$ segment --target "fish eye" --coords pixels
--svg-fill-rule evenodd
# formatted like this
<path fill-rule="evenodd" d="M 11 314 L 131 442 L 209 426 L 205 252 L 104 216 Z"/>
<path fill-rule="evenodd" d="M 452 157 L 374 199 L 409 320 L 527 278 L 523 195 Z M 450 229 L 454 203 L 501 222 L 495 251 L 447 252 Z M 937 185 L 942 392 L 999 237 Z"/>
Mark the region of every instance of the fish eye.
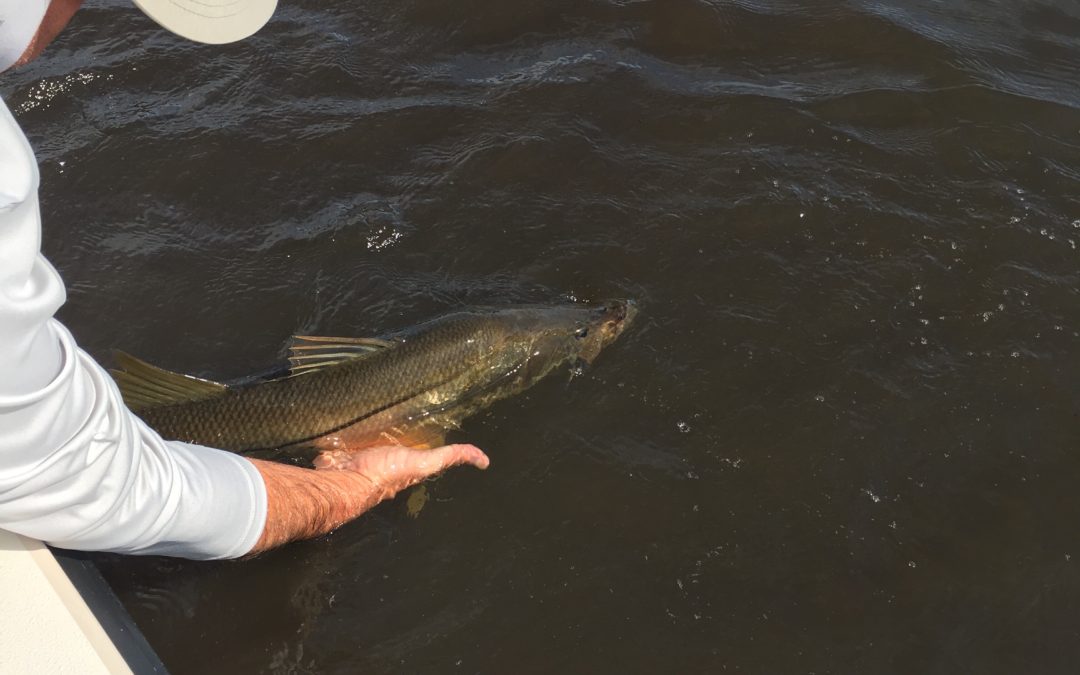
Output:
<path fill-rule="evenodd" d="M 574 336 L 579 339 L 587 338 L 589 332 L 588 327 L 580 327 L 574 332 Z"/>

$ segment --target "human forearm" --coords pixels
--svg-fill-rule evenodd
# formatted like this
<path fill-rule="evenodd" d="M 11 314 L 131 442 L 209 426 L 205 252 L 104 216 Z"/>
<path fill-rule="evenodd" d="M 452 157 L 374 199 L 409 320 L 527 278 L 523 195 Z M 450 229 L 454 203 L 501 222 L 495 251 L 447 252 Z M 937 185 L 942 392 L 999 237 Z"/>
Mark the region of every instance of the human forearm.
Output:
<path fill-rule="evenodd" d="M 361 514 L 382 500 L 377 495 L 377 489 L 369 479 L 355 472 L 337 471 L 320 471 L 271 462 L 252 459 L 265 483 L 267 495 L 267 510 L 266 523 L 262 535 L 250 553 L 257 554 L 291 541 L 315 537 L 329 532 Z"/>

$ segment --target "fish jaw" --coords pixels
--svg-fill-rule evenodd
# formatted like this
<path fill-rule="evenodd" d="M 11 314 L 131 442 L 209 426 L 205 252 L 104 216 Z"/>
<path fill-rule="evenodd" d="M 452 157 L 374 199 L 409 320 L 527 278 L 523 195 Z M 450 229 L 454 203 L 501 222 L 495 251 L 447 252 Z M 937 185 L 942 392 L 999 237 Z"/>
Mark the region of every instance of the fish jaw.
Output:
<path fill-rule="evenodd" d="M 628 299 L 608 301 L 594 311 L 586 330 L 578 332 L 580 344 L 578 358 L 590 365 L 603 349 L 610 345 L 621 335 L 637 316 L 638 310 L 635 302 Z"/>

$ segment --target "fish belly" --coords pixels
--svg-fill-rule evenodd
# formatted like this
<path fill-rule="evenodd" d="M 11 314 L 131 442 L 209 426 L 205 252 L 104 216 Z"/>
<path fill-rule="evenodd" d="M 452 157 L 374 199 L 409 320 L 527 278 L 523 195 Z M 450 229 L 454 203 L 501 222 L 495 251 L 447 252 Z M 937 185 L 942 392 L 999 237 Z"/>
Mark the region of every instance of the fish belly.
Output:
<path fill-rule="evenodd" d="M 451 420 L 447 414 L 432 415 L 418 412 L 412 414 L 391 409 L 377 414 L 348 427 L 322 436 L 314 440 L 311 444 L 317 451 L 342 450 L 347 451 L 357 451 L 378 446 L 401 445 L 421 449 L 428 449 L 444 444 L 446 430 L 456 426 L 456 420 Z"/>

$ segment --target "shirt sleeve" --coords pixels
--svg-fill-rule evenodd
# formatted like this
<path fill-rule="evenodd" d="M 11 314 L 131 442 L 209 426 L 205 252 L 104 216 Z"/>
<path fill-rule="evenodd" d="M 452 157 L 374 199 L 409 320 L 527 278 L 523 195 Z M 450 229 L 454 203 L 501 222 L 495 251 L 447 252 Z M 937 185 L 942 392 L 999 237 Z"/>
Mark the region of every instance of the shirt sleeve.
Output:
<path fill-rule="evenodd" d="M 77 345 L 69 332 L 52 317 L 66 297 L 60 277 L 40 252 L 40 219 L 37 196 L 38 173 L 31 149 L 7 107 L 0 102 L 0 527 L 65 548 L 168 555 L 201 559 L 238 557 L 250 551 L 261 535 L 266 515 L 266 493 L 262 478 L 251 462 L 221 450 L 164 440 L 127 409 L 112 378 Z"/>

